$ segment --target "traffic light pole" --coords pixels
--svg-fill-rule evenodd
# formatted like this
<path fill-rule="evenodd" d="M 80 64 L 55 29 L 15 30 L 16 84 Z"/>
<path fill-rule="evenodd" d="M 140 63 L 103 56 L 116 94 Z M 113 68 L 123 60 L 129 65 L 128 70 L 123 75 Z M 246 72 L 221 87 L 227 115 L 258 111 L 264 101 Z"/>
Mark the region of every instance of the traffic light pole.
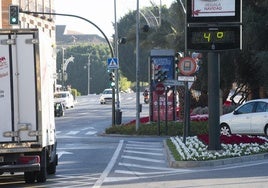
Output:
<path fill-rule="evenodd" d="M 220 81 L 219 77 L 220 73 L 219 61 L 220 57 L 219 53 L 215 52 L 209 52 L 208 55 L 208 91 L 209 95 L 208 99 L 209 113 L 209 118 L 208 122 L 209 126 L 209 147 L 208 145 L 209 150 L 220 150 L 221 148 L 220 139 L 219 110 L 219 91 L 220 87 L 219 86 Z"/>
<path fill-rule="evenodd" d="M 114 57 L 114 52 L 111 44 L 104 32 L 95 24 L 91 21 L 83 17 L 75 15 L 69 14 L 56 13 L 50 12 L 39 12 L 29 11 L 19 10 L 20 13 L 30 14 L 34 14 L 51 15 L 55 15 L 62 16 L 73 17 L 84 20 L 85 21 L 89 23 L 99 30 L 105 39 L 109 47 L 110 51 L 112 57 Z"/>
<path fill-rule="evenodd" d="M 115 118 L 116 118 L 115 113 L 115 87 L 112 87 L 112 126 L 115 126 L 116 123 Z"/>

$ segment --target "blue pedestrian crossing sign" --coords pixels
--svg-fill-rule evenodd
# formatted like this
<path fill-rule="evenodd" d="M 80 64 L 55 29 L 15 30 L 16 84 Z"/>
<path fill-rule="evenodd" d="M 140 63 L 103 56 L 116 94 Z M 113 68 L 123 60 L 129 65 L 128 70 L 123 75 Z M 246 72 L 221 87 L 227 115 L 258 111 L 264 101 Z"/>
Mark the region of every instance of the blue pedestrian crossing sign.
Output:
<path fill-rule="evenodd" d="M 118 58 L 109 58 L 108 57 L 107 62 L 108 69 L 118 69 L 119 67 Z"/>

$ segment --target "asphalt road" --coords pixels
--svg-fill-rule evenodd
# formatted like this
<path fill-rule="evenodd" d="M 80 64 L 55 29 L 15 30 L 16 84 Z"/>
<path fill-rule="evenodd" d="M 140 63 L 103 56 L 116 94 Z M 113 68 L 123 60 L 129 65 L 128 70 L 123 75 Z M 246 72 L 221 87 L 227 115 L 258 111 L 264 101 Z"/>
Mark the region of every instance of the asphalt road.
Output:
<path fill-rule="evenodd" d="M 79 97 L 76 106 L 72 109 L 67 110 L 64 117 L 56 118 L 56 122 L 58 142 L 58 146 L 59 164 L 55 175 L 50 175 L 46 183 L 25 184 L 23 180 L 23 174 L 18 174 L 12 175 L 6 174 L 0 177 L 0 187 L 29 187 L 33 188 L 54 187 L 73 187 L 111 188 L 115 187 L 140 188 L 161 188 L 165 187 L 176 188 L 184 187 L 188 188 L 207 187 L 225 188 L 233 187 L 238 188 L 267 187 L 268 180 L 268 174 L 267 170 L 268 164 L 268 160 L 256 161 L 213 167 L 191 168 L 183 168 L 177 169 L 168 167 L 166 152 L 163 143 L 164 137 L 155 136 L 149 137 L 141 136 L 137 137 L 133 136 L 119 136 L 103 135 L 104 130 L 111 125 L 111 105 L 101 105 L 99 104 L 97 95 Z M 123 113 L 123 122 L 127 122 L 134 119 L 136 114 L 135 107 L 135 94 L 122 94 L 121 109 Z M 143 110 L 141 117 L 148 115 L 148 105 L 143 104 Z"/>

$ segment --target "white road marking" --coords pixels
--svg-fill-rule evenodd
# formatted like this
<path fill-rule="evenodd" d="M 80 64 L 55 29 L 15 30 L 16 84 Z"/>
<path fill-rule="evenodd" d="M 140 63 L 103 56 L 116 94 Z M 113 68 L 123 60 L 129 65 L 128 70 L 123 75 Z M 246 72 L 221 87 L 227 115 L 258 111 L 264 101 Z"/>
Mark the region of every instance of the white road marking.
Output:
<path fill-rule="evenodd" d="M 70 131 L 65 135 L 75 135 L 79 133 L 81 131 Z"/>
<path fill-rule="evenodd" d="M 136 157 L 129 156 L 125 155 L 122 155 L 122 158 L 129 159 L 137 160 L 142 161 L 152 162 L 159 163 L 165 163 L 165 161 L 163 160 L 159 160 L 150 158 Z"/>
<path fill-rule="evenodd" d="M 89 131 L 85 134 L 88 135 L 93 135 L 97 133 L 97 131 Z"/>
<path fill-rule="evenodd" d="M 149 152 L 145 152 L 130 150 L 124 150 L 125 153 L 131 153 L 138 154 L 151 155 L 158 156 L 162 156 L 165 154 L 161 153 L 157 153 Z"/>
<path fill-rule="evenodd" d="M 148 166 L 135 164 L 129 163 L 121 163 L 120 161 L 119 166 L 131 167 L 140 168 L 146 169 L 159 170 L 166 171 L 170 171 L 175 172 L 173 171 L 179 172 L 177 171 L 182 172 L 187 172 L 192 170 L 184 169 L 176 169 L 161 167 Z"/>
<path fill-rule="evenodd" d="M 154 145 L 158 146 L 161 144 L 158 142 L 148 142 L 134 141 L 128 141 L 128 143 L 139 144 L 144 146 L 145 145 Z"/>
<path fill-rule="evenodd" d="M 142 176 L 147 175 L 151 176 L 156 175 L 170 174 L 174 174 L 174 171 L 170 171 L 162 172 L 164 171 L 158 172 L 140 172 L 136 171 L 124 170 L 115 170 L 115 173 L 120 174 L 136 175 L 138 175 Z M 175 172 L 177 172 L 176 170 Z"/>
<path fill-rule="evenodd" d="M 129 149 L 142 150 L 146 150 L 157 151 L 161 151 L 162 153 L 163 149 L 156 148 L 146 147 L 139 147 L 135 146 L 137 147 L 127 146 L 124 148 Z"/>
<path fill-rule="evenodd" d="M 100 188 L 103 183 L 105 179 L 108 175 L 112 169 L 115 164 L 118 157 L 123 146 L 123 144 L 124 140 L 120 140 L 120 141 L 115 152 L 114 153 L 109 163 L 98 180 L 97 180 L 92 188 Z"/>
<path fill-rule="evenodd" d="M 67 154 L 74 154 L 72 152 L 60 151 L 58 153 L 57 151 L 58 157 L 58 159 L 62 157 L 62 155 Z"/>

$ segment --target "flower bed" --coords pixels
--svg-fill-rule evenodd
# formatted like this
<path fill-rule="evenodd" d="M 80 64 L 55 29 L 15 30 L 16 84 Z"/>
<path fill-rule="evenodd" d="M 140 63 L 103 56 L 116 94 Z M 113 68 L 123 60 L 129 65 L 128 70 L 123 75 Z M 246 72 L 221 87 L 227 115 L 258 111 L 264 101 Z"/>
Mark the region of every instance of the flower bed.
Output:
<path fill-rule="evenodd" d="M 222 136 L 220 137 L 222 150 L 218 151 L 208 151 L 208 135 L 202 135 L 198 136 L 186 137 L 186 144 L 183 143 L 183 138 L 178 136 L 174 137 L 170 137 L 170 140 L 175 147 L 181 161 L 189 161 L 208 160 L 233 157 L 237 157 L 247 155 L 260 153 L 264 152 L 268 152 L 268 141 L 265 137 L 240 135 Z"/>

